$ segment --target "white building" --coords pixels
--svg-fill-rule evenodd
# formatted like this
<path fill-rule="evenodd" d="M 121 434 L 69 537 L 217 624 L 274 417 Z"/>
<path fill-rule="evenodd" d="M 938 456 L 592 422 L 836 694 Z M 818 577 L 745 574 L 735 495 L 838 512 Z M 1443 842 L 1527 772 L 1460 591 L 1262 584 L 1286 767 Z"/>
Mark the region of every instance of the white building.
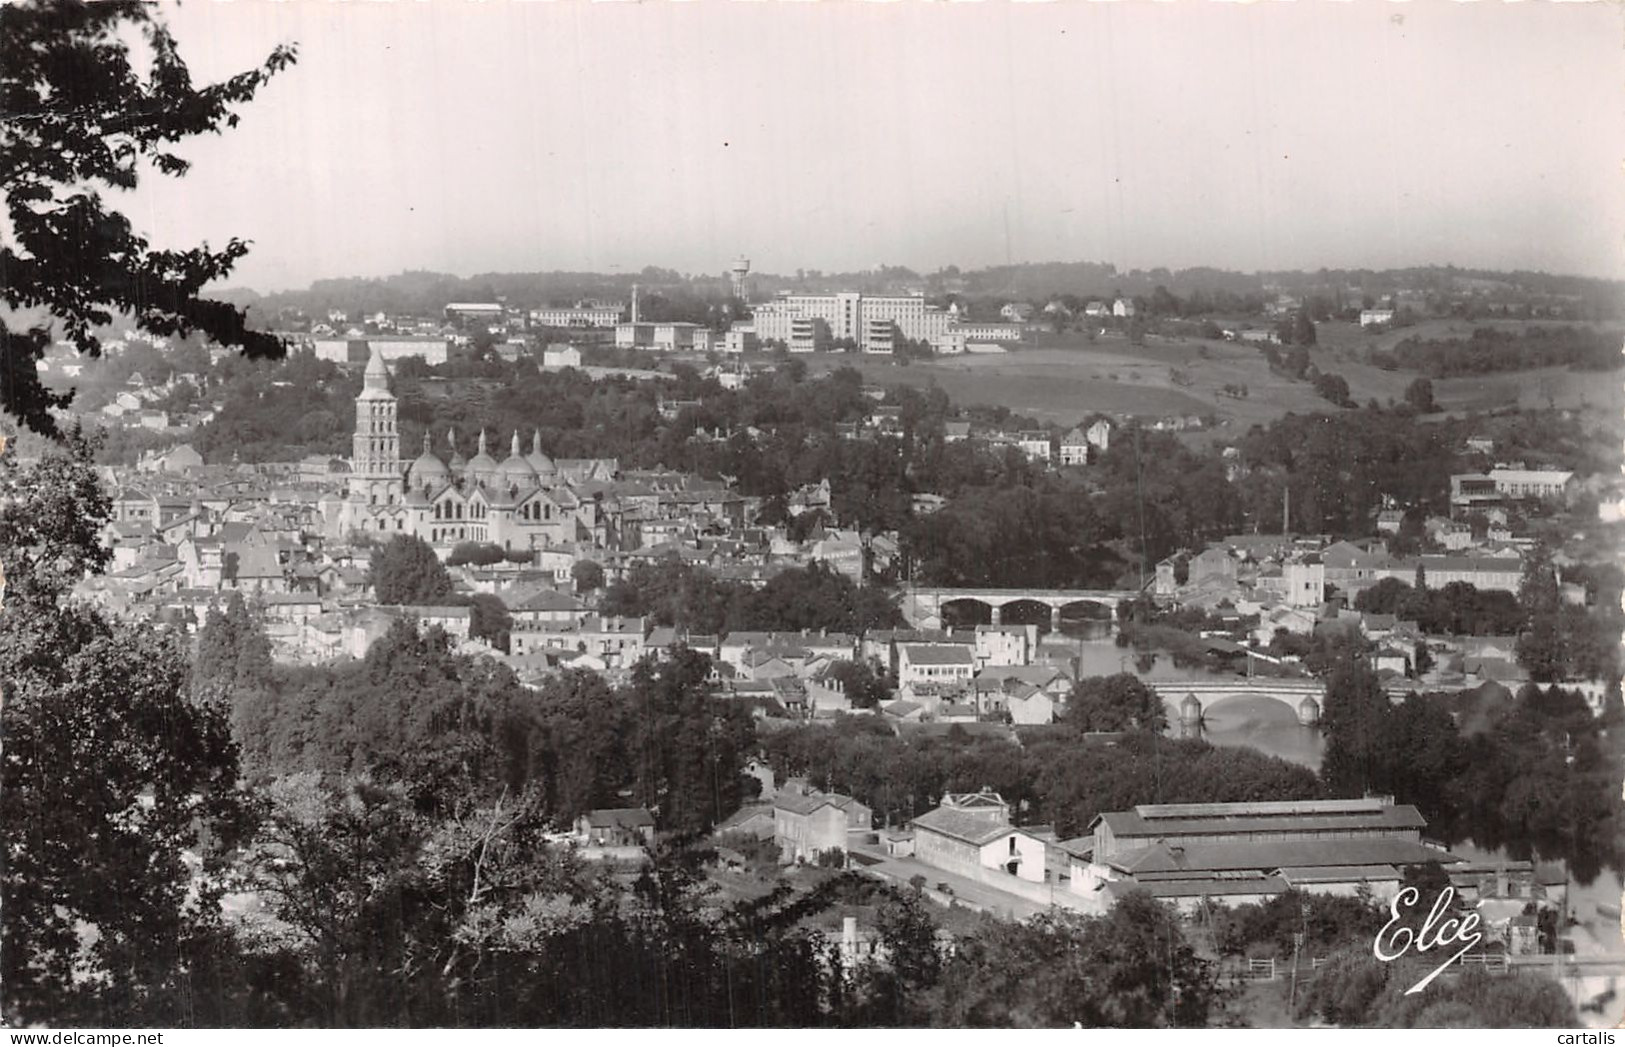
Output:
<path fill-rule="evenodd" d="M 792 323 L 798 319 L 821 321 L 832 340 L 852 340 L 864 351 L 882 352 L 878 345 L 898 334 L 907 339 L 931 342 L 949 330 L 950 314 L 927 303 L 923 295 L 864 295 L 855 291 L 818 295 L 781 292 L 773 301 L 754 306 L 754 327 L 762 340 L 792 342 Z"/>
<path fill-rule="evenodd" d="M 971 343 L 983 344 L 990 343 L 999 344 L 1022 341 L 1023 325 L 1012 323 L 982 322 L 959 321 L 950 327 L 950 331 L 964 339 L 968 348 Z"/>
<path fill-rule="evenodd" d="M 605 303 L 594 301 L 582 301 L 571 307 L 551 307 L 531 310 L 529 315 L 532 326 L 562 328 L 610 328 L 619 323 L 625 311 L 625 303 Z"/>
<path fill-rule="evenodd" d="M 1036 431 L 1023 431 L 1018 434 L 1017 441 L 1019 447 L 1030 460 L 1048 462 L 1052 459 L 1052 441 L 1049 433 Z"/>
<path fill-rule="evenodd" d="M 620 349 L 638 349 L 667 352 L 676 351 L 704 351 L 710 348 L 710 331 L 698 324 L 678 322 L 653 323 L 645 322 L 618 323 L 615 327 L 615 346 Z"/>
<path fill-rule="evenodd" d="M 756 351 L 760 345 L 760 340 L 753 326 L 743 325 L 736 325 L 725 333 L 722 348 L 724 352 L 735 354 Z"/>
<path fill-rule="evenodd" d="M 972 648 L 965 645 L 944 645 L 900 644 L 897 649 L 899 689 L 910 689 L 919 684 L 935 685 L 968 683 L 975 673 L 976 663 Z"/>
<path fill-rule="evenodd" d="M 921 863 L 995 885 L 1005 876 L 1030 883 L 1043 883 L 1046 878 L 1046 840 L 1009 824 L 1009 808 L 998 794 L 985 791 L 977 794 L 946 794 L 941 805 L 914 820 L 914 858 Z"/>
<path fill-rule="evenodd" d="M 458 302 L 447 304 L 444 308 L 444 314 L 447 319 L 462 318 L 481 320 L 501 320 L 506 312 L 500 303 L 476 303 Z"/>
<path fill-rule="evenodd" d="M 1518 469 L 1498 467 L 1491 470 L 1488 475 L 1493 482 L 1497 492 L 1507 497 L 1552 499 L 1564 497 L 1574 476 L 1571 471 Z"/>
<path fill-rule="evenodd" d="M 548 369 L 561 369 L 567 367 L 580 367 L 582 363 L 582 355 L 580 350 L 573 346 L 560 344 L 546 346 L 543 353 L 543 368 Z"/>
<path fill-rule="evenodd" d="M 447 340 L 437 336 L 427 337 L 391 336 L 385 337 L 345 338 L 326 338 L 313 340 L 308 343 L 319 359 L 341 364 L 362 362 L 370 359 L 374 352 L 384 360 L 391 363 L 413 356 L 422 358 L 427 365 L 436 366 L 446 363 L 448 357 Z"/>

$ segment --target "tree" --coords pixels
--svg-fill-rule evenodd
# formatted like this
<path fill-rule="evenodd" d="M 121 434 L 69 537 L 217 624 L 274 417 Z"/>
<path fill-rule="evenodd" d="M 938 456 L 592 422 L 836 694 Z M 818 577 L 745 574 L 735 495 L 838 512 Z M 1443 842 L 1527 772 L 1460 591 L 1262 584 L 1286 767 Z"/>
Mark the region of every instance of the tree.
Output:
<path fill-rule="evenodd" d="M 840 683 L 847 698 L 854 708 L 873 708 L 889 699 L 890 693 L 884 678 L 869 661 L 839 660 L 830 665 L 829 674 Z"/>
<path fill-rule="evenodd" d="M 1092 677 L 1079 680 L 1069 696 L 1063 721 L 1083 731 L 1119 731 L 1131 729 L 1159 732 L 1167 728 L 1166 710 L 1160 697 L 1137 677 L 1128 673 L 1121 673 L 1106 677 Z"/>
<path fill-rule="evenodd" d="M 1338 406 L 1353 406 L 1350 400 L 1350 391 L 1346 379 L 1339 375 L 1327 373 L 1323 373 L 1315 378 L 1314 385 L 1318 395 Z"/>
<path fill-rule="evenodd" d="M 594 561 L 588 560 L 581 560 L 572 565 L 571 573 L 575 588 L 577 593 L 590 593 L 602 587 L 604 583 L 604 571 L 601 565 Z"/>
<path fill-rule="evenodd" d="M 1295 314 L 1292 330 L 1292 342 L 1299 346 L 1314 346 L 1317 340 L 1315 325 L 1306 310 L 1300 310 Z"/>
<path fill-rule="evenodd" d="M 467 599 L 471 610 L 470 625 L 470 638 L 486 641 L 503 653 L 509 652 L 512 617 L 507 607 L 498 596 L 488 593 L 477 593 Z"/>
<path fill-rule="evenodd" d="M 428 543 L 414 536 L 396 535 L 385 545 L 373 553 L 369 567 L 369 580 L 379 604 L 429 604 L 447 597 L 452 591 L 452 583 L 449 575 Z"/>
<path fill-rule="evenodd" d="M 1540 544 L 1526 560 L 1517 600 L 1526 617 L 1517 645 L 1517 659 L 1537 683 L 1561 680 L 1565 674 L 1568 642 L 1563 626 L 1563 605 L 1549 547 Z"/>
<path fill-rule="evenodd" d="M 1320 775 L 1332 790 L 1343 795 L 1358 795 L 1384 786 L 1389 722 L 1391 705 L 1368 662 L 1356 652 L 1340 658 L 1330 674 L 1322 725 L 1327 741 Z"/>
<path fill-rule="evenodd" d="M 647 658 L 636 664 L 627 694 L 631 760 L 634 776 L 633 793 L 640 804 L 659 809 L 662 828 L 679 831 L 704 831 L 739 807 L 742 769 L 756 738 L 750 715 L 738 704 L 713 697 L 709 686 L 710 658 L 698 652 L 678 647 L 664 663 Z"/>
<path fill-rule="evenodd" d="M 934 1023 L 954 1027 L 1197 1027 L 1205 1025 L 1224 1005 L 1215 965 L 1197 956 L 1186 940 L 1175 915 L 1144 892 L 1133 892 L 1120 899 L 1105 916 L 1088 917 L 1056 908 L 1017 925 L 986 918 L 973 935 L 962 937 L 930 1000 Z"/>
<path fill-rule="evenodd" d="M 234 734 L 239 738 L 251 737 L 262 728 L 266 702 L 275 684 L 270 642 L 259 619 L 248 607 L 240 593 L 232 592 L 224 613 L 211 608 L 199 635 L 197 651 L 191 668 L 190 691 L 196 699 L 224 701 L 230 710 Z"/>
<path fill-rule="evenodd" d="M 1434 393 L 1431 380 L 1426 377 L 1419 377 L 1411 382 L 1406 389 L 1404 396 L 1405 401 L 1409 404 L 1420 414 L 1431 414 L 1438 410 L 1437 406 L 1434 400 Z"/>
<path fill-rule="evenodd" d="M 450 567 L 472 564 L 478 566 L 489 566 L 503 561 L 507 556 L 499 545 L 469 541 L 456 544 L 444 563 Z"/>
<path fill-rule="evenodd" d="M 191 989 L 188 970 L 208 969 L 204 955 L 218 940 L 223 854 L 241 839 L 250 819 L 237 787 L 238 765 L 223 703 L 190 697 L 185 656 L 175 634 L 114 622 L 66 600 L 70 585 L 108 561 L 96 534 L 111 515 L 90 460 L 91 445 L 70 429 L 66 443 L 26 470 L 0 456 L 0 546 L 7 550 L 7 603 L 0 617 L 0 678 L 6 682 L 0 724 L 5 736 L 2 790 L 7 806 L 7 859 L 0 874 L 0 981 L 7 1020 L 32 1024 L 180 1025 Z M 188 851 L 202 860 L 196 876 L 185 862 Z"/>
<path fill-rule="evenodd" d="M 41 310 L 65 325 L 67 336 L 81 353 L 97 357 L 102 347 L 93 329 L 126 314 L 143 330 L 164 337 L 200 331 L 223 345 L 240 346 L 250 358 L 280 358 L 287 351 L 279 338 L 247 328 L 245 313 L 234 306 L 198 297 L 205 286 L 229 273 L 249 247 L 235 238 L 221 250 L 155 251 L 120 212 L 104 205 L 101 189 L 132 190 L 148 164 L 161 175 L 183 176 L 190 164 L 169 149 L 174 143 L 237 125 L 238 112 L 271 77 L 295 61 L 295 48 L 278 46 L 258 68 L 208 87 L 196 88 L 169 32 L 151 6 L 127 0 L 91 4 L 73 0 L 29 0 L 0 7 L 0 176 L 8 220 L 0 246 L 0 298 L 10 310 Z M 40 434 L 61 435 L 50 411 L 67 407 L 72 395 L 45 389 L 36 368 L 55 335 L 49 321 L 19 331 L 0 320 L 0 407 Z M 125 40 L 138 32 L 151 58 L 150 70 L 139 73 Z"/>

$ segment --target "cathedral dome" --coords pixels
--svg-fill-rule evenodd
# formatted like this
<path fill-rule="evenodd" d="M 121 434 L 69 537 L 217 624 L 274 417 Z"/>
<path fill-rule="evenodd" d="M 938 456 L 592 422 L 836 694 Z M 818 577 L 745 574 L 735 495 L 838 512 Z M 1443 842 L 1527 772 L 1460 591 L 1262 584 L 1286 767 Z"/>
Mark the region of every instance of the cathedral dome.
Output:
<path fill-rule="evenodd" d="M 517 430 L 513 434 L 510 456 L 499 467 L 497 479 L 499 486 L 505 489 L 511 487 L 527 489 L 537 486 L 538 482 L 537 470 L 520 454 L 519 436 Z"/>
<path fill-rule="evenodd" d="M 438 486 L 449 481 L 452 475 L 446 464 L 430 450 L 430 435 L 426 432 L 424 436 L 423 452 L 409 467 L 407 484 L 410 489 Z"/>
<path fill-rule="evenodd" d="M 540 478 L 546 478 L 556 474 L 557 468 L 553 461 L 541 451 L 539 429 L 533 433 L 533 444 L 531 452 L 526 456 L 526 460 Z"/>
<path fill-rule="evenodd" d="M 499 467 L 498 463 L 486 451 L 485 435 L 483 429 L 480 433 L 478 450 L 476 454 L 467 464 L 467 475 L 476 483 L 489 484 L 495 480 Z"/>

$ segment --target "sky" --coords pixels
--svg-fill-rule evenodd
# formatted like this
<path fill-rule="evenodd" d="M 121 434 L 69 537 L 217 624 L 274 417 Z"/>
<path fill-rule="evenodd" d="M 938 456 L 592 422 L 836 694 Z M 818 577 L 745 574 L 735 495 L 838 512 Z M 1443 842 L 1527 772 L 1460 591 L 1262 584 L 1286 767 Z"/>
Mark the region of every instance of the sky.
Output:
<path fill-rule="evenodd" d="M 270 292 L 336 276 L 382 276 L 416 268 L 455 273 L 556 270 L 722 272 L 742 254 L 757 272 L 844 271 L 890 263 L 925 271 L 1030 261 L 1104 261 L 1126 268 L 1210 266 L 1242 270 L 1442 264 L 1625 277 L 1625 6 L 1607 3 L 1306 0 L 1244 4 L 1200 0 L 1036 3 L 822 0 L 645 0 L 641 2 L 190 0 L 164 9 L 197 82 L 248 69 L 279 43 L 298 42 L 301 57 L 243 109 L 239 127 L 186 145 L 194 170 L 181 181 L 150 175 L 127 201 L 135 224 L 165 248 L 245 237 L 254 247 L 226 284 Z"/>

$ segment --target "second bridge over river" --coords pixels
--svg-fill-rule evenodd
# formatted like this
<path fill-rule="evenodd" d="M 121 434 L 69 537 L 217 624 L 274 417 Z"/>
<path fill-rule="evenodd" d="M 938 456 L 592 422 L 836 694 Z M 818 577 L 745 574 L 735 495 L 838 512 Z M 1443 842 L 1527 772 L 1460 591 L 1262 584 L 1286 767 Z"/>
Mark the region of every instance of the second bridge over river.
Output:
<path fill-rule="evenodd" d="M 1234 681 L 1147 681 L 1149 685 L 1165 703 L 1178 712 L 1178 722 L 1185 724 L 1199 723 L 1210 707 L 1224 700 L 1241 697 L 1262 697 L 1280 702 L 1292 710 L 1302 725 L 1313 725 L 1319 722 L 1325 704 L 1326 688 L 1322 682 L 1307 679 L 1238 678 Z"/>

